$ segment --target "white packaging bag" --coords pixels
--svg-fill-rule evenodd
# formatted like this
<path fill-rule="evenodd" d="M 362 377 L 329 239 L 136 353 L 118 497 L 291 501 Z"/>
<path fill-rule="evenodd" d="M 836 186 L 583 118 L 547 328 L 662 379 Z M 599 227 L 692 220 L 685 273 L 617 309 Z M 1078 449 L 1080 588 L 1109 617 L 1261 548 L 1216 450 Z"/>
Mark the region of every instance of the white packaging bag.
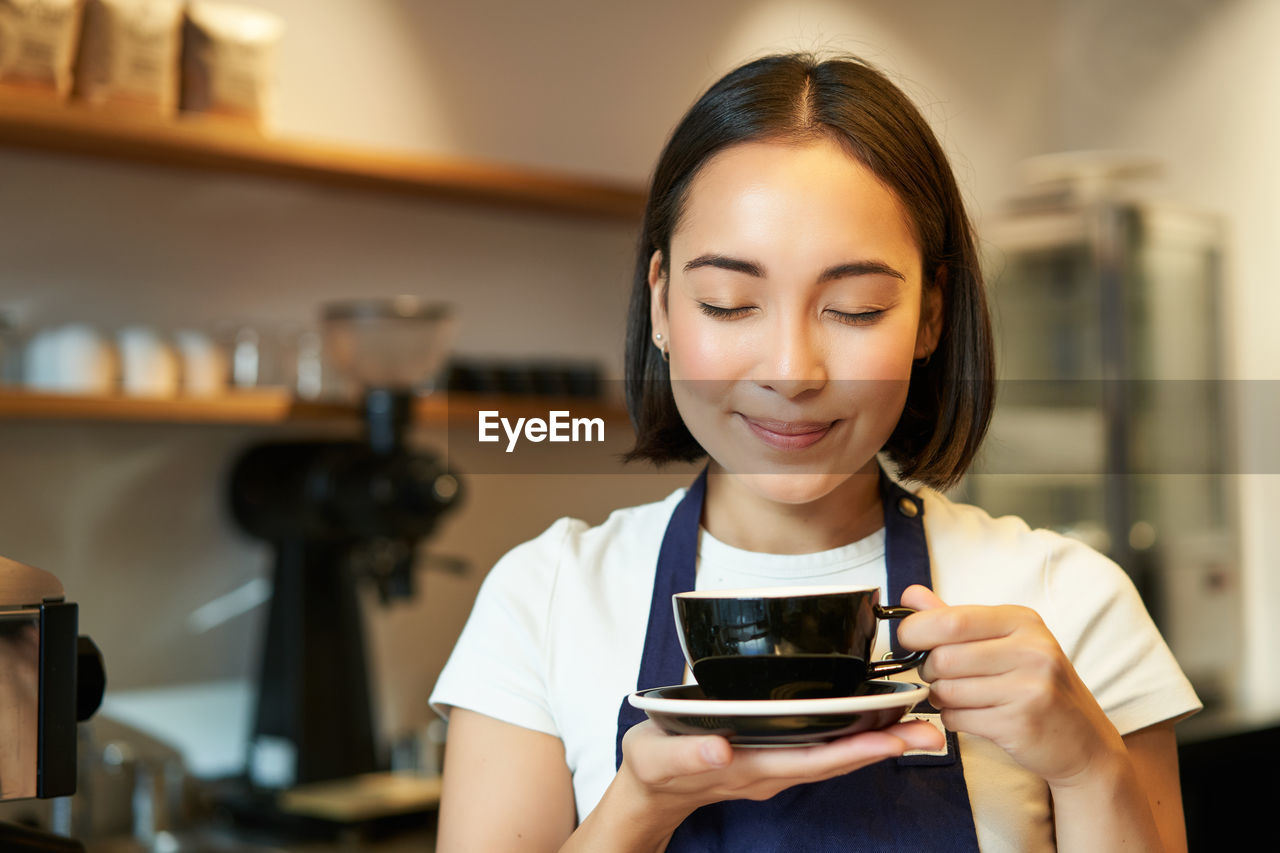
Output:
<path fill-rule="evenodd" d="M 182 89 L 182 109 L 238 119 L 262 128 L 270 125 L 275 87 L 276 52 L 284 30 L 284 23 L 278 16 L 258 9 L 202 0 L 189 3 L 184 31 Z"/>
<path fill-rule="evenodd" d="M 76 95 L 87 103 L 166 117 L 176 114 L 179 92 L 183 13 L 183 0 L 87 0 L 76 70 Z"/>
<path fill-rule="evenodd" d="M 64 98 L 70 94 L 73 81 L 73 66 L 80 27 L 82 0 L 0 0 L 0 86 L 33 90 Z"/>

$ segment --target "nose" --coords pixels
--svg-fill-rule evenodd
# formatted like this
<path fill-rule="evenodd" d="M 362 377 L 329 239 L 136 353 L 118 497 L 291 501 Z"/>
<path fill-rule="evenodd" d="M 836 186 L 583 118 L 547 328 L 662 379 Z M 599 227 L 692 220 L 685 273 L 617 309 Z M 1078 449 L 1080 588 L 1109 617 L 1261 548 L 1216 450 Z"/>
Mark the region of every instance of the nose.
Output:
<path fill-rule="evenodd" d="M 825 347 L 819 333 L 811 328 L 801 318 L 782 319 L 771 329 L 758 366 L 757 383 L 791 400 L 823 388 L 828 380 Z"/>

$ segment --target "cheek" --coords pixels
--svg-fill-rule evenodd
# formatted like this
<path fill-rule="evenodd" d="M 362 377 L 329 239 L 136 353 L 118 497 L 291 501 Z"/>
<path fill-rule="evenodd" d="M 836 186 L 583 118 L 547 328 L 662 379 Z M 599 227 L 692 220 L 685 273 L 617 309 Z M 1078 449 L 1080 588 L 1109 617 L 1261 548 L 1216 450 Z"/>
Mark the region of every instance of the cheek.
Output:
<path fill-rule="evenodd" d="M 876 327 L 838 336 L 829 367 L 833 378 L 842 379 L 903 382 L 910 378 L 915 345 L 914 326 L 902 318 Z"/>
<path fill-rule="evenodd" d="M 671 325 L 673 344 L 670 352 L 669 369 L 672 391 L 676 404 L 687 424 L 692 425 L 703 421 L 709 410 L 721 408 L 734 386 L 737 369 L 713 336 L 699 335 L 692 329 L 682 329 L 674 320 Z"/>
<path fill-rule="evenodd" d="M 703 316 L 686 312 L 673 312 L 669 320 L 671 337 L 670 374 L 673 380 L 705 381 L 710 380 L 729 380 L 737 376 L 751 350 L 750 343 L 739 330 L 734 330 L 729 323 L 718 326 Z"/>
<path fill-rule="evenodd" d="M 849 379 L 899 382 L 909 378 L 911 366 L 911 351 L 897 352 L 899 348 L 868 346 L 862 348 L 845 362 L 849 365 L 847 375 Z"/>

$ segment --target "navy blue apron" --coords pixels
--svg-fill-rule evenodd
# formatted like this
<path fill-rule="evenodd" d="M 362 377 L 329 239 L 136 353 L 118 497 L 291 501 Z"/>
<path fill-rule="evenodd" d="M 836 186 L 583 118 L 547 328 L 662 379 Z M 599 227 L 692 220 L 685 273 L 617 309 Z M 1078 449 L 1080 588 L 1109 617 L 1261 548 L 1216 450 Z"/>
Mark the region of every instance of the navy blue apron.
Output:
<path fill-rule="evenodd" d="M 794 786 L 763 802 L 735 799 L 698 808 L 678 827 L 667 848 L 668 853 L 720 851 L 774 851 L 824 853 L 840 851 L 978 851 L 976 834 L 955 733 L 948 732 L 946 755 L 918 755 L 883 761 L 834 779 Z M 661 544 L 637 689 L 679 684 L 684 679 L 685 661 L 677 638 L 671 595 L 694 589 L 698 534 L 707 476 L 705 469 L 673 512 Z M 889 602 L 899 602 L 903 591 L 911 584 L 931 585 L 930 561 L 922 520 L 923 503 L 880 472 L 880 489 L 884 511 Z M 622 763 L 622 735 L 646 716 L 624 699 L 619 714 L 616 749 L 617 767 Z M 896 637 L 896 622 L 889 623 L 895 657 L 903 654 Z M 924 702 L 916 713 L 937 713 Z"/>

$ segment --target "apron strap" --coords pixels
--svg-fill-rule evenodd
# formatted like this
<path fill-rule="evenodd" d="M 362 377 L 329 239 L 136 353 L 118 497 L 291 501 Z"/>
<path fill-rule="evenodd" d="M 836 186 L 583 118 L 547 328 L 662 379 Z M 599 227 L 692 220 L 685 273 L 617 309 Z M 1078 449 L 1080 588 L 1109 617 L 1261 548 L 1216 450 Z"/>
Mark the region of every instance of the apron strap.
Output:
<path fill-rule="evenodd" d="M 672 513 L 661 545 L 649 611 L 645 642 L 636 689 L 681 683 L 684 672 L 684 657 L 679 642 L 672 601 L 674 593 L 695 589 L 697 548 L 701 514 L 705 496 L 708 468 L 704 468 Z M 616 742 L 615 769 L 622 764 L 622 737 L 628 729 L 645 719 L 645 712 L 624 700 L 619 711 Z"/>
<path fill-rule="evenodd" d="M 923 521 L 924 502 L 892 480 L 881 467 L 879 481 L 884 513 L 887 583 L 887 600 L 892 605 L 899 604 L 903 593 L 908 586 L 917 584 L 931 588 L 931 568 Z M 891 620 L 889 624 L 891 646 L 894 656 L 899 657 L 905 654 L 897 639 L 897 620 Z"/>

